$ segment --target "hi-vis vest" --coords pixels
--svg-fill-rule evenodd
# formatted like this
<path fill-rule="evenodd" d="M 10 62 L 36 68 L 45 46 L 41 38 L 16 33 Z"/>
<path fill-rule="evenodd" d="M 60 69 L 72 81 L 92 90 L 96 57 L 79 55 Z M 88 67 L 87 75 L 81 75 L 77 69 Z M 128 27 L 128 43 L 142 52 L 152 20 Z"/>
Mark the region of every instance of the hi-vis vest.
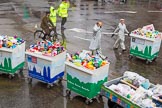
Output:
<path fill-rule="evenodd" d="M 59 6 L 58 13 L 60 17 L 68 17 L 68 9 L 70 5 L 70 3 L 68 2 L 62 2 Z"/>
<path fill-rule="evenodd" d="M 50 17 L 49 15 L 50 20 L 55 27 L 56 25 L 57 17 L 56 13 L 57 15 L 57 10 L 54 10 L 54 7 L 50 7 Z"/>

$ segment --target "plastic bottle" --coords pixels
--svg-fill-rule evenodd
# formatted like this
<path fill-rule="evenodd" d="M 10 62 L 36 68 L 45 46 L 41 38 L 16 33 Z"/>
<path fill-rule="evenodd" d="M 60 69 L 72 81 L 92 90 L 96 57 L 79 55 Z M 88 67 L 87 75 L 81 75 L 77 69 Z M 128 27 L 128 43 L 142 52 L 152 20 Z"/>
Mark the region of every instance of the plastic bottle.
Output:
<path fill-rule="evenodd" d="M 41 47 L 45 48 L 44 47 L 44 41 L 40 42 Z"/>
<path fill-rule="evenodd" d="M 5 47 L 7 46 L 6 40 L 2 40 L 3 43 L 2 46 Z"/>
<path fill-rule="evenodd" d="M 61 53 L 60 52 L 60 48 L 58 46 L 57 48 L 57 54 Z"/>
<path fill-rule="evenodd" d="M 85 60 L 86 58 L 89 62 L 91 59 L 91 58 L 89 54 L 87 52 Z"/>
<path fill-rule="evenodd" d="M 44 46 L 44 50 L 47 51 L 47 46 L 45 42 Z"/>
<path fill-rule="evenodd" d="M 37 41 L 38 51 L 40 51 L 41 46 L 39 41 L 38 43 Z"/>
<path fill-rule="evenodd" d="M 68 52 L 67 54 L 66 54 L 68 59 L 71 60 L 72 60 L 72 58 Z"/>
<path fill-rule="evenodd" d="M 61 54 L 64 50 L 64 47 L 62 46 L 60 48 L 61 50 Z"/>
<path fill-rule="evenodd" d="M 54 52 L 55 54 L 54 49 L 51 53 L 51 56 L 54 56 Z"/>
<path fill-rule="evenodd" d="M 13 49 L 17 47 L 16 46 L 14 43 L 12 47 Z"/>
<path fill-rule="evenodd" d="M 98 52 L 95 56 L 94 61 L 98 63 L 100 58 L 99 57 Z"/>
<path fill-rule="evenodd" d="M 2 48 L 2 44 L 3 44 L 2 40 L 0 40 L 0 48 Z"/>

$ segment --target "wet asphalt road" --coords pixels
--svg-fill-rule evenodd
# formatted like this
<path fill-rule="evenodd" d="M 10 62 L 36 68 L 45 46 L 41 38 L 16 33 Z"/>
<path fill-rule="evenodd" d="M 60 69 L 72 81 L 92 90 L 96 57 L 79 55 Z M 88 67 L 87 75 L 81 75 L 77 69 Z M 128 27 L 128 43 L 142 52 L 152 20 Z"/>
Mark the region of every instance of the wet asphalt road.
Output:
<path fill-rule="evenodd" d="M 103 28 L 103 32 L 112 33 L 118 23 L 119 18 L 125 18 L 127 27 L 129 31 L 131 31 L 139 27 L 149 24 L 154 24 L 156 30 L 162 31 L 162 13 L 160 10 L 162 7 L 162 0 L 148 0 L 149 2 L 142 0 L 132 0 L 126 3 L 128 4 L 106 2 L 103 3 L 89 0 L 85 1 L 77 0 L 73 0 L 72 7 L 70 8 L 68 22 L 67 20 L 65 34 L 67 38 L 67 48 L 68 52 L 73 53 L 80 50 L 84 49 L 88 49 L 89 43 L 88 39 L 90 39 L 92 34 L 91 35 L 88 31 L 92 32 L 92 28 L 97 21 L 100 20 L 104 22 Z M 27 66 L 25 66 L 23 73 L 16 75 L 12 80 L 8 79 L 8 75 L 0 75 L 0 108 L 103 108 L 104 106 L 103 102 L 99 103 L 95 100 L 92 104 L 88 106 L 84 104 L 85 99 L 80 97 L 75 97 L 72 101 L 68 98 L 63 96 L 63 88 L 61 84 L 55 85 L 52 89 L 47 89 L 45 84 L 34 80 L 32 84 L 33 85 L 29 85 L 27 79 Z M 0 0 L 0 34 L 15 35 L 21 36 L 22 38 L 26 40 L 26 47 L 29 47 L 30 44 L 34 43 L 33 37 L 34 27 L 37 23 L 39 25 L 41 18 L 50 5 L 58 6 L 59 1 L 53 2 L 57 0 Z M 149 79 L 153 83 L 158 83 L 162 84 L 162 73 L 161 75 L 162 67 L 162 47 L 158 59 L 154 62 L 149 65 L 145 65 L 145 61 L 134 58 L 133 60 L 128 60 L 129 53 L 130 37 L 126 37 L 126 43 L 127 51 L 121 54 L 121 50 L 114 51 L 112 47 L 115 41 L 115 38 L 110 38 L 111 35 L 103 34 L 102 37 L 102 51 L 104 55 L 108 56 L 111 61 L 109 76 L 109 80 L 120 76 L 127 70 L 133 71 L 138 73 Z M 60 33 L 60 19 L 58 19 L 57 28 Z"/>

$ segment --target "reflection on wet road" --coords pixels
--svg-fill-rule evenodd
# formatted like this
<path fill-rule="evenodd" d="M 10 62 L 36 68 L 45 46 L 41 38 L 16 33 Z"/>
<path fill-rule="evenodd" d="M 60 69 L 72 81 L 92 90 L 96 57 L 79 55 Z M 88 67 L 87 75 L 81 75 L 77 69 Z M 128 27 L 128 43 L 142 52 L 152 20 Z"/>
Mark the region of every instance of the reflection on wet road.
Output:
<path fill-rule="evenodd" d="M 125 4 L 117 2 L 108 2 L 112 0 L 107 0 L 107 2 L 100 2 L 87 0 L 72 0 L 72 7 L 70 8 L 68 20 L 65 26 L 67 28 L 65 31 L 65 35 L 67 39 L 67 48 L 68 52 L 73 53 L 80 50 L 84 49 L 88 49 L 89 43 L 87 40 L 91 39 L 92 28 L 95 23 L 99 20 L 103 21 L 102 50 L 104 55 L 108 56 L 111 62 L 109 76 L 109 80 L 120 76 L 127 70 L 134 71 L 147 78 L 154 83 L 162 83 L 162 76 L 161 72 L 162 68 L 162 48 L 160 51 L 159 58 L 154 62 L 149 65 L 145 65 L 145 61 L 134 58 L 130 61 L 128 57 L 129 55 L 130 37 L 126 37 L 126 45 L 127 51 L 123 53 L 119 50 L 113 50 L 113 45 L 116 39 L 110 37 L 112 33 L 116 27 L 120 18 L 125 18 L 128 30 L 131 31 L 139 27 L 149 24 L 153 24 L 157 30 L 162 31 L 162 12 L 160 9 L 162 8 L 162 4 L 161 0 L 149 0 L 149 2 L 144 2 L 144 0 L 130 0 Z M 28 83 L 27 76 L 27 66 L 25 66 L 23 73 L 16 75 L 14 79 L 10 80 L 7 75 L 0 75 L 0 108 L 103 108 L 107 106 L 102 103 L 104 102 L 99 103 L 95 100 L 91 105 L 87 105 L 84 103 L 85 99 L 81 97 L 77 97 L 72 100 L 64 96 L 63 91 L 63 86 L 59 84 L 50 89 L 46 89 L 46 84 L 34 80 L 31 86 Z M 57 9 L 59 2 L 61 1 L 57 0 L 54 2 L 54 0 L 0 0 L 0 34 L 15 35 L 21 36 L 22 38 L 26 40 L 26 47 L 29 47 L 30 44 L 34 43 L 33 34 L 35 30 L 34 25 L 39 25 L 42 17 L 45 11 L 47 11 L 50 5 L 54 5 Z M 59 34 L 61 32 L 60 28 L 61 22 L 60 24 L 61 19 L 58 17 L 57 29 Z M 77 30 L 81 30 L 78 33 Z"/>

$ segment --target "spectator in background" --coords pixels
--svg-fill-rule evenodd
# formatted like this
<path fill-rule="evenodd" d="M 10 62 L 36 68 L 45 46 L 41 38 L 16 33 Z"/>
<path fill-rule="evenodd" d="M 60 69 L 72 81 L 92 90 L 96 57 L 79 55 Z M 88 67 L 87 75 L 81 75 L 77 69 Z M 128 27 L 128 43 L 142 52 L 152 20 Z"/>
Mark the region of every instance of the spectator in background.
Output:
<path fill-rule="evenodd" d="M 64 24 L 66 23 L 68 15 L 68 10 L 70 6 L 70 4 L 68 0 L 62 0 L 61 4 L 59 5 L 58 12 L 59 16 L 62 18 L 61 25 L 61 29 L 65 29 Z"/>

